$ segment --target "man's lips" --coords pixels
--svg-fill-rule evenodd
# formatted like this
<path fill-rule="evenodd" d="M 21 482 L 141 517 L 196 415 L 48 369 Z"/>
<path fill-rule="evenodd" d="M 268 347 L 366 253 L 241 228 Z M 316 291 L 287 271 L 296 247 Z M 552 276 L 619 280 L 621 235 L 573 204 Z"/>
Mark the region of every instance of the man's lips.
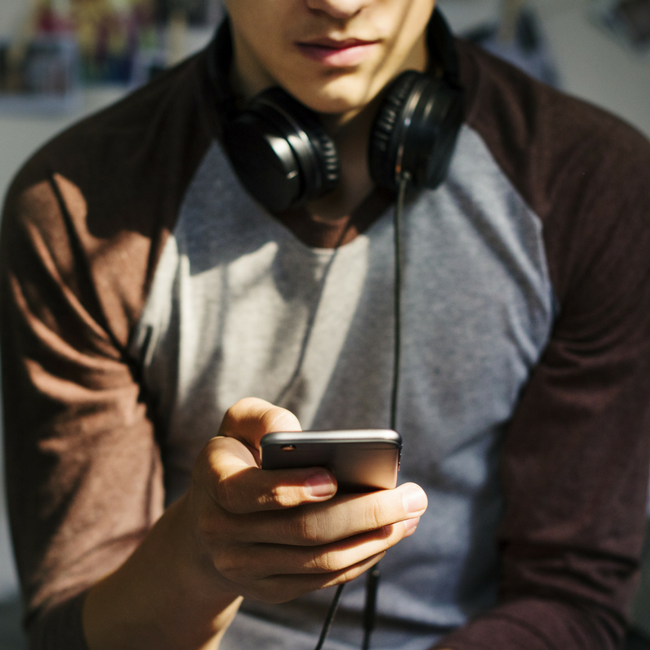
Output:
<path fill-rule="evenodd" d="M 304 42 L 297 42 L 296 46 L 304 56 L 330 67 L 348 67 L 357 65 L 370 56 L 378 45 L 379 41 L 371 41 L 356 39 L 348 39 L 340 41 L 327 38 Z"/>

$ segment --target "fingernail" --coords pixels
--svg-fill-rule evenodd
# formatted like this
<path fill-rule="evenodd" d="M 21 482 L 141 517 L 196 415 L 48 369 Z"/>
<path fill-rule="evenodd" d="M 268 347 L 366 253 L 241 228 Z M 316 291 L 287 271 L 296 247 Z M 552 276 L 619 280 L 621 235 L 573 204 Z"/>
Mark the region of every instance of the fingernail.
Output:
<path fill-rule="evenodd" d="M 313 497 L 322 497 L 332 495 L 335 491 L 335 486 L 328 474 L 322 473 L 318 473 L 309 477 L 304 484 L 308 494 Z"/>
<path fill-rule="evenodd" d="M 409 535 L 413 533 L 417 527 L 419 523 L 419 516 L 418 518 L 414 518 L 406 520 L 403 522 L 405 526 L 406 530 L 406 534 Z"/>
<path fill-rule="evenodd" d="M 408 489 L 403 496 L 403 505 L 407 513 L 412 514 L 419 513 L 425 510 L 427 506 L 427 499 L 425 493 L 420 488 L 413 486 Z"/>

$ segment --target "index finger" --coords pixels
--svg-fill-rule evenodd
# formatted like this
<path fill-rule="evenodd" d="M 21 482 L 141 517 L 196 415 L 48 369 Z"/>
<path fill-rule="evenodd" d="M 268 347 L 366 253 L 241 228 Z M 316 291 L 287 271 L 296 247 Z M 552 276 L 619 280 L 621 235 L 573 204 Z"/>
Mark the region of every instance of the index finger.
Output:
<path fill-rule="evenodd" d="M 205 459 L 209 468 L 205 475 L 211 477 L 206 486 L 215 500 L 232 513 L 242 513 L 290 507 L 331 498 L 337 490 L 336 479 L 324 468 L 313 468 L 260 471 L 260 439 L 268 433 L 283 431 L 301 431 L 301 426 L 296 416 L 289 411 L 258 398 L 248 397 L 237 402 L 225 414 L 217 437 L 207 446 Z M 243 444 L 247 451 L 235 444 L 227 444 L 227 438 Z"/>
<path fill-rule="evenodd" d="M 220 507 L 233 514 L 242 514 L 293 507 L 307 503 L 312 503 L 330 499 L 336 492 L 336 480 L 325 468 L 308 468 L 277 470 L 261 470 L 256 466 L 251 450 L 233 437 L 219 436 L 212 439 L 201 452 L 194 469 L 194 478 Z"/>
<path fill-rule="evenodd" d="M 259 450 L 261 438 L 268 433 L 284 431 L 302 431 L 301 426 L 296 416 L 288 410 L 261 399 L 252 397 L 248 397 L 241 400 L 228 409 L 223 419 L 218 435 L 237 439 L 249 448 L 259 466 Z"/>

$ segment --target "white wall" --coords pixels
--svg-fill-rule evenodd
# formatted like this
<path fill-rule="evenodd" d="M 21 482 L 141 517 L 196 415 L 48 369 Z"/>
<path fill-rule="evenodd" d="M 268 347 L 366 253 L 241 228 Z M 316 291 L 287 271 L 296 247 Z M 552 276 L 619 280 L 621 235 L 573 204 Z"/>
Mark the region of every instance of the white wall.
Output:
<path fill-rule="evenodd" d="M 27 14 L 31 0 L 3 0 L 0 4 L 0 38 L 8 38 L 11 34 L 15 33 L 21 23 Z"/>
<path fill-rule="evenodd" d="M 532 4 L 538 7 L 549 43 L 559 64 L 565 88 L 571 93 L 607 109 L 628 121 L 650 138 L 650 50 L 643 55 L 637 55 L 621 46 L 606 30 L 588 18 L 589 0 L 535 0 Z"/>

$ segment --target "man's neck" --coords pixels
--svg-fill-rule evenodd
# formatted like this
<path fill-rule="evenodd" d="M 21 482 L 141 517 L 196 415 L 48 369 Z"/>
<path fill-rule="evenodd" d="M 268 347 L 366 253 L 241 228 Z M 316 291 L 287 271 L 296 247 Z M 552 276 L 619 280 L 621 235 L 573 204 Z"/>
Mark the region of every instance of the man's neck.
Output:
<path fill-rule="evenodd" d="M 344 119 L 338 115 L 320 115 L 321 121 L 335 142 L 341 165 L 341 181 L 335 190 L 324 197 L 306 204 L 308 211 L 318 219 L 326 221 L 336 220 L 348 216 L 370 195 L 374 187 L 368 168 L 367 155 L 370 132 L 380 98 L 379 97 L 354 116 L 347 115 Z"/>

